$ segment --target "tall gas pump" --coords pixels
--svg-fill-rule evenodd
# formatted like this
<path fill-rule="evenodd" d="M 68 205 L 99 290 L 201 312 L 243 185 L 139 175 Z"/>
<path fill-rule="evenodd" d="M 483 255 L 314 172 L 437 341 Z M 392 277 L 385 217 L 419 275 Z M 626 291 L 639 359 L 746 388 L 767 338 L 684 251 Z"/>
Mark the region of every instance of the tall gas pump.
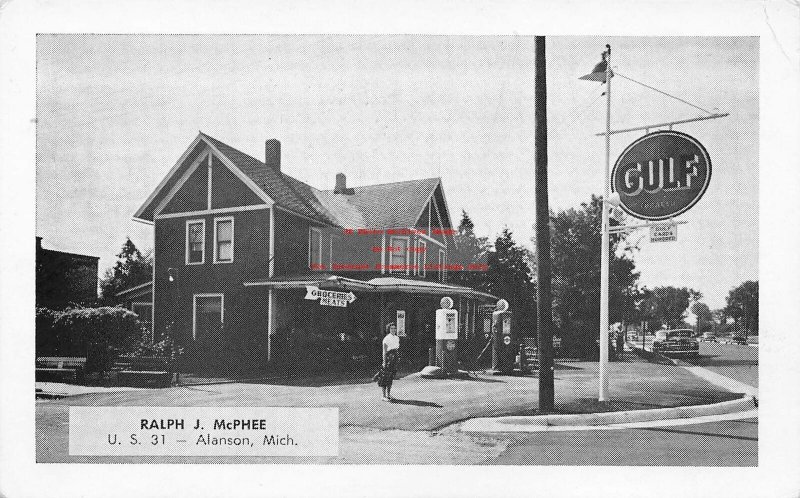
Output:
<path fill-rule="evenodd" d="M 444 372 L 449 375 L 457 374 L 458 370 L 457 352 L 458 328 L 458 310 L 452 309 L 453 300 L 448 296 L 442 298 L 440 302 L 441 308 L 436 310 L 436 360 L 437 366 L 441 367 Z"/>
<path fill-rule="evenodd" d="M 517 348 L 512 338 L 511 326 L 512 324 L 512 312 L 508 309 L 510 304 L 504 299 L 500 299 L 497 304 L 496 309 L 492 314 L 492 373 L 496 375 L 507 374 L 513 374 Z"/>

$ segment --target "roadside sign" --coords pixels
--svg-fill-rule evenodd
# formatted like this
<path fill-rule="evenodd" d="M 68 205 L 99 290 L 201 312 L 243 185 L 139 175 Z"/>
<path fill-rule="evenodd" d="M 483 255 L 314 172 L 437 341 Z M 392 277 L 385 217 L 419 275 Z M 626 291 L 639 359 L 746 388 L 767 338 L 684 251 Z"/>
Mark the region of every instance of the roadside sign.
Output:
<path fill-rule="evenodd" d="M 509 345 L 511 342 L 511 337 L 507 335 L 503 337 L 503 340 L 504 344 Z"/>
<path fill-rule="evenodd" d="M 340 307 L 347 307 L 348 303 L 352 303 L 357 297 L 351 292 L 332 291 L 319 289 L 317 286 L 306 286 L 306 290 L 307 292 L 304 298 L 308 300 L 319 300 L 320 305 Z"/>
<path fill-rule="evenodd" d="M 677 240 L 677 225 L 673 224 L 658 224 L 650 227 L 650 242 L 668 242 Z"/>
<path fill-rule="evenodd" d="M 687 211 L 698 202 L 708 188 L 711 176 L 711 162 L 708 153 L 699 141 L 685 133 L 669 130 L 647 134 L 630 144 L 618 158 L 611 172 L 611 189 L 620 195 L 620 205 L 625 212 L 637 218 L 653 221 L 659 221 L 669 219 Z"/>
<path fill-rule="evenodd" d="M 451 340 L 448 340 L 446 344 L 446 348 L 448 351 L 452 351 L 455 349 L 456 345 L 455 341 Z"/>
<path fill-rule="evenodd" d="M 406 337 L 406 329 L 405 325 L 406 318 L 406 314 L 405 310 L 397 310 L 396 315 L 397 336 L 402 337 Z"/>

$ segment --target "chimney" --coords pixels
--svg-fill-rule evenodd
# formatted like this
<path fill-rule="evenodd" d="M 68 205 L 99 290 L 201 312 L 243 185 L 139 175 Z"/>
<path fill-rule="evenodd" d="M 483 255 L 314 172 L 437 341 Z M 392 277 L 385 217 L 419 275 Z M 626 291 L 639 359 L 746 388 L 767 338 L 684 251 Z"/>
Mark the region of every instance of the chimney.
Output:
<path fill-rule="evenodd" d="M 342 194 L 351 195 L 355 192 L 353 188 L 348 189 L 346 185 L 346 175 L 342 173 L 336 173 L 336 179 L 334 193 L 337 194 Z"/>
<path fill-rule="evenodd" d="M 268 139 L 265 143 L 265 163 L 268 167 L 272 167 L 279 171 L 280 171 L 281 154 L 281 145 L 279 140 L 275 139 Z"/>
<path fill-rule="evenodd" d="M 334 193 L 343 193 L 346 188 L 346 175 L 342 173 L 337 173 L 336 175 L 335 188 Z"/>

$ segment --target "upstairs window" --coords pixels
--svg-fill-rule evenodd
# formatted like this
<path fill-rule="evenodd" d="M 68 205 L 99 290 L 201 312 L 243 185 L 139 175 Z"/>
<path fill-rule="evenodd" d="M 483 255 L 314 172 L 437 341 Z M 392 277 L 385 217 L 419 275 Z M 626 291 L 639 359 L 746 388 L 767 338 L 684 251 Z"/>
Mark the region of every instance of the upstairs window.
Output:
<path fill-rule="evenodd" d="M 215 218 L 214 223 L 214 263 L 228 263 L 233 261 L 233 251 L 234 221 L 233 217 L 227 217 L 223 218 Z"/>
<path fill-rule="evenodd" d="M 425 241 L 419 240 L 416 254 L 417 256 L 417 272 L 420 276 L 425 277 L 426 275 L 427 253 L 427 244 Z"/>
<path fill-rule="evenodd" d="M 188 220 L 186 223 L 186 264 L 204 264 L 205 234 L 205 220 Z"/>
<path fill-rule="evenodd" d="M 309 235 L 309 268 L 312 270 L 324 270 L 323 261 L 322 239 L 321 232 L 318 228 L 311 227 Z"/>
<path fill-rule="evenodd" d="M 445 251 L 440 249 L 439 251 L 438 274 L 440 282 L 445 282 L 446 277 L 445 272 L 445 263 L 446 265 Z"/>
<path fill-rule="evenodd" d="M 409 272 L 408 257 L 409 253 L 408 249 L 409 241 L 408 237 L 390 237 L 390 245 L 387 249 L 389 252 L 389 269 L 390 273 L 401 273 L 406 274 Z"/>

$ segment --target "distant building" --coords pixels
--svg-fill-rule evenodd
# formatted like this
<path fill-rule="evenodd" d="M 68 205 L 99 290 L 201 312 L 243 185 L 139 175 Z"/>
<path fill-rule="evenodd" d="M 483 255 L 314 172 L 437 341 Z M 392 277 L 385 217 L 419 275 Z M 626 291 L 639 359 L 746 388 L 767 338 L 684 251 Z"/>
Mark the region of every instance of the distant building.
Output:
<path fill-rule="evenodd" d="M 87 304 L 96 301 L 97 297 L 99 257 L 65 252 L 42 248 L 42 238 L 37 236 L 36 241 L 36 306 L 54 309 L 62 309 L 73 303 Z"/>

